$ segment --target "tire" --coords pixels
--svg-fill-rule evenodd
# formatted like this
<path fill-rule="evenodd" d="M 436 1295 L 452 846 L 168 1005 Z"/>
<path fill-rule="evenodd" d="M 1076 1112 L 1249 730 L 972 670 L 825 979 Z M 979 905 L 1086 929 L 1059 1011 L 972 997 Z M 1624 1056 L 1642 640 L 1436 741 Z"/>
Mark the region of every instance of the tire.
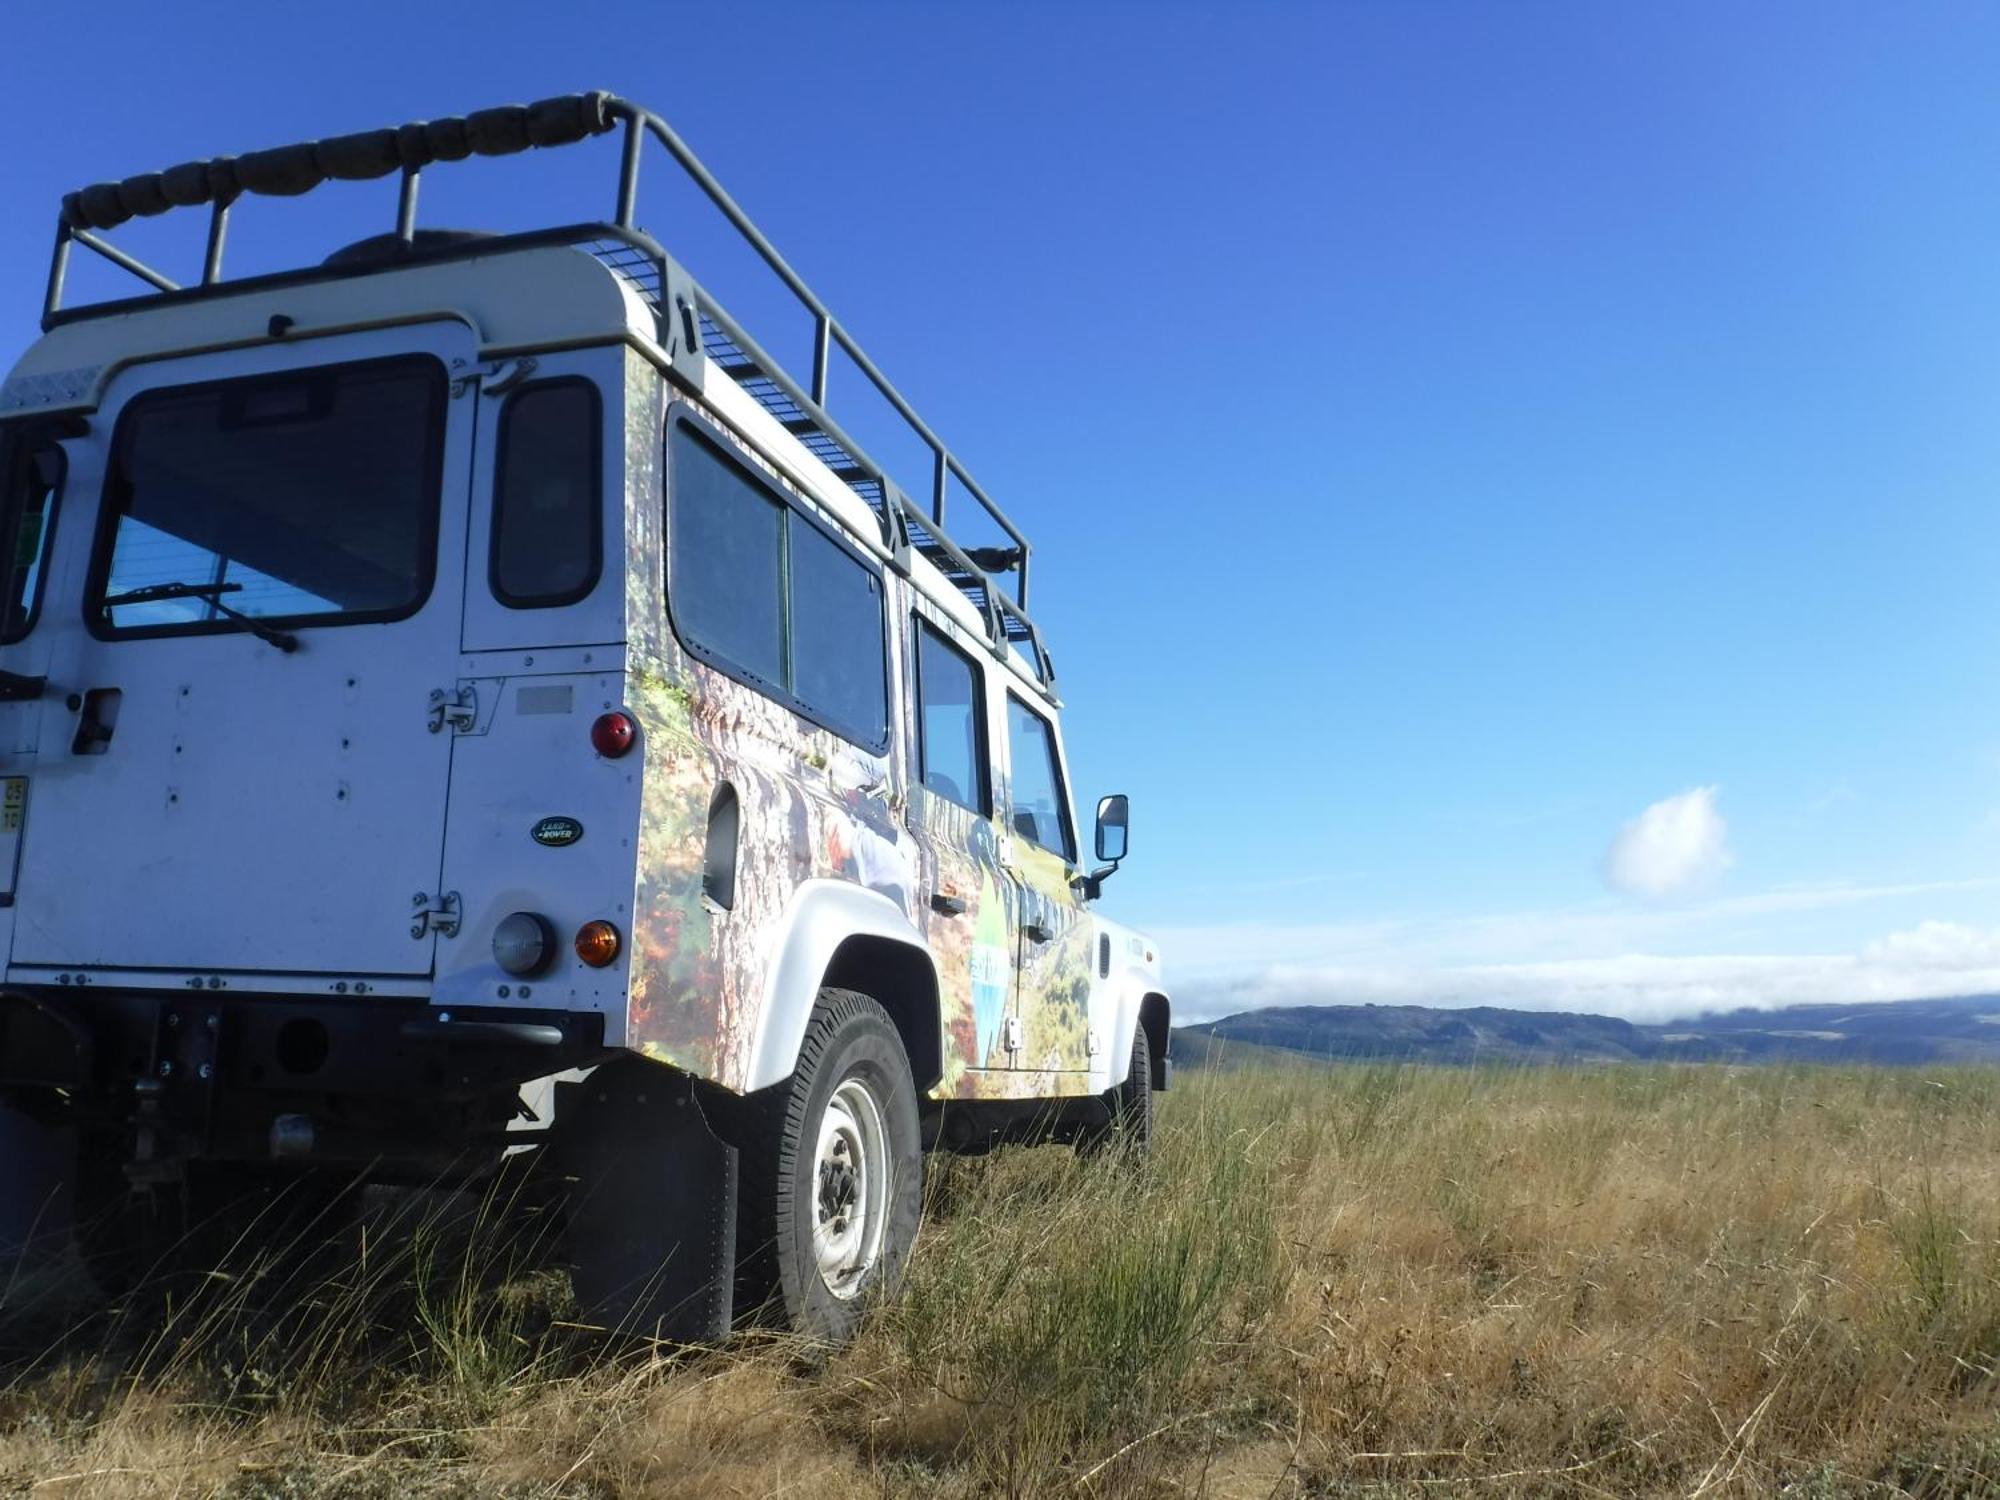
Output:
<path fill-rule="evenodd" d="M 903 1042 L 885 1012 L 872 998 L 850 990 L 822 989 L 791 1077 L 761 1100 L 745 1144 L 741 1186 L 751 1255 L 765 1248 L 774 1267 L 787 1322 L 794 1331 L 817 1344 L 837 1346 L 851 1341 L 869 1304 L 897 1290 L 916 1237 L 921 1212 L 923 1159 L 915 1088 Z"/>
<path fill-rule="evenodd" d="M 1109 1118 L 1105 1125 L 1080 1137 L 1080 1144 L 1088 1151 L 1122 1148 L 1129 1155 L 1142 1158 L 1150 1152 L 1155 1109 L 1149 1036 L 1143 1023 L 1136 1025 L 1127 1078 L 1103 1095 Z"/>

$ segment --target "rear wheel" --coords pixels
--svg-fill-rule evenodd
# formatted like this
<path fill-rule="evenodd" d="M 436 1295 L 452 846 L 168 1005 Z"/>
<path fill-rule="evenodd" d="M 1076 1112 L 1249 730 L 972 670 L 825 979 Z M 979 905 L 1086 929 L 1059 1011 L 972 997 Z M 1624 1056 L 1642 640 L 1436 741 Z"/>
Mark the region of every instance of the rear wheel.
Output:
<path fill-rule="evenodd" d="M 852 1338 L 868 1303 L 897 1289 L 916 1236 L 921 1207 L 922 1157 L 915 1089 L 905 1049 L 886 1013 L 873 999 L 850 990 L 822 990 L 791 1078 L 773 1090 L 759 1112 L 758 1139 L 747 1144 L 743 1182 L 747 1223 L 767 1246 L 789 1324 L 814 1341 L 838 1345 Z"/>

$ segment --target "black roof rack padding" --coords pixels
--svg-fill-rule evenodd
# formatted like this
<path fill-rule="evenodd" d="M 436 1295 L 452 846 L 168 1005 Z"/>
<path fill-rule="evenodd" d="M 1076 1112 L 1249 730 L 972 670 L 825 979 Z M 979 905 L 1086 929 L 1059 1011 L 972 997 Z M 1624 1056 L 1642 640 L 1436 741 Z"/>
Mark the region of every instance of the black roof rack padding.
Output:
<path fill-rule="evenodd" d="M 328 177 L 344 180 L 368 180 L 401 170 L 404 165 L 395 129 L 384 129 L 330 138 L 319 143 L 314 152 L 318 163 Z"/>
<path fill-rule="evenodd" d="M 211 172 L 207 163 L 186 163 L 159 174 L 163 195 L 169 204 L 175 206 L 194 206 L 211 201 Z"/>
<path fill-rule="evenodd" d="M 244 190 L 265 195 L 294 196 L 305 193 L 323 182 L 328 174 L 319 160 L 319 146 L 314 143 L 299 144 L 247 153 L 235 159 L 235 177 Z"/>
<path fill-rule="evenodd" d="M 133 217 L 156 215 L 172 207 L 231 201 L 242 192 L 291 197 L 311 190 L 328 179 L 365 180 L 475 154 L 494 156 L 571 143 L 612 129 L 611 95 L 600 91 L 478 111 L 471 115 L 363 132 L 178 166 L 161 173 L 142 174 L 116 183 L 98 183 L 64 196 L 63 221 L 75 229 L 112 229 Z"/>

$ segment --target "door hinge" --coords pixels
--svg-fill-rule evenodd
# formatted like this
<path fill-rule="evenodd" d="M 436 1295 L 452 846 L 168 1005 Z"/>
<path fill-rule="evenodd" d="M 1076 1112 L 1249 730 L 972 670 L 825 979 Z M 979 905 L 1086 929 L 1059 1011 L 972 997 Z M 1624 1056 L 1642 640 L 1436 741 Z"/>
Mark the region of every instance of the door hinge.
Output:
<path fill-rule="evenodd" d="M 487 396 L 502 395 L 527 379 L 537 369 L 538 361 L 532 356 L 493 360 L 460 370 L 453 378 L 451 393 L 453 398 L 462 397 L 477 386 Z"/>
<path fill-rule="evenodd" d="M 461 895 L 454 890 L 435 894 L 419 892 L 413 896 L 411 938 L 420 939 L 432 933 L 445 938 L 455 937 L 460 929 L 462 910 Z"/>
<path fill-rule="evenodd" d="M 429 696 L 429 731 L 438 734 L 448 722 L 454 730 L 461 733 L 469 733 L 477 724 L 478 706 L 476 689 L 470 684 L 461 684 L 452 689 L 434 689 Z"/>
<path fill-rule="evenodd" d="M 1004 1048 L 1010 1053 L 1017 1053 L 1022 1050 L 1023 1043 L 1021 1022 L 1019 1016 L 1007 1016 L 1004 1022 Z"/>

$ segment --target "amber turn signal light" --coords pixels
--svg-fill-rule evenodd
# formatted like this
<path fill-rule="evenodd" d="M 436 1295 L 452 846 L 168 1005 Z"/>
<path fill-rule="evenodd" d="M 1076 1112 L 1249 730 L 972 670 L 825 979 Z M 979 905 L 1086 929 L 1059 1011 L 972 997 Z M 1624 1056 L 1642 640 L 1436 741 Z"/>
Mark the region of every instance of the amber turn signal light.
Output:
<path fill-rule="evenodd" d="M 600 968 L 608 966 L 616 960 L 622 947 L 618 929 L 610 921 L 594 920 L 583 925 L 576 934 L 575 950 L 580 960 L 590 966 Z"/>
<path fill-rule="evenodd" d="M 635 742 L 637 731 L 636 723 L 629 715 L 621 711 L 613 710 L 600 715 L 592 724 L 590 732 L 591 743 L 598 754 L 606 758 L 617 758 L 627 753 Z"/>

